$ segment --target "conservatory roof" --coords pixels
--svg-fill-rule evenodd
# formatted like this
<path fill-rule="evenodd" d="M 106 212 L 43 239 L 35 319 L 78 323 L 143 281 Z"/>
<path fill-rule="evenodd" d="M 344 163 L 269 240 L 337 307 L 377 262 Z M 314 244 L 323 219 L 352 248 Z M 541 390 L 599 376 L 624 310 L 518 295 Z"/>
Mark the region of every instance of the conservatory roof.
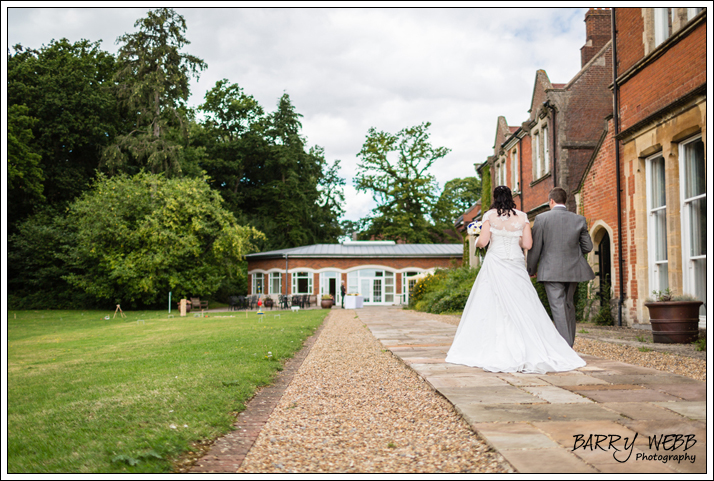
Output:
<path fill-rule="evenodd" d="M 459 244 L 397 244 L 390 242 L 351 241 L 340 244 L 319 244 L 264 252 L 247 255 L 247 260 L 252 260 L 272 258 L 284 258 L 286 255 L 291 258 L 297 257 L 304 258 L 326 258 L 391 257 L 426 257 L 431 258 L 438 257 L 461 258 L 463 254 L 463 246 Z"/>

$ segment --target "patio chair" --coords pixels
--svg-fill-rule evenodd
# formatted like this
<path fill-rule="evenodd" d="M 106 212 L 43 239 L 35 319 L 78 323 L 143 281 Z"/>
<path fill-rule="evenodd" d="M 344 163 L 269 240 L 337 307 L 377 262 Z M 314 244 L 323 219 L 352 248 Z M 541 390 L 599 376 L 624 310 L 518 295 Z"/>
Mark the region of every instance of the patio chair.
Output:
<path fill-rule="evenodd" d="M 230 311 L 237 310 L 239 306 L 239 298 L 236 296 L 230 296 L 229 299 L 229 309 Z"/>
<path fill-rule="evenodd" d="M 193 309 L 207 309 L 208 307 L 208 301 L 202 301 L 197 297 L 193 297 L 189 300 L 191 300 L 191 304 Z"/>
<path fill-rule="evenodd" d="M 288 301 L 288 296 L 285 296 L 281 294 L 279 296 L 280 309 L 287 309 L 289 308 Z"/>
<path fill-rule="evenodd" d="M 292 296 L 291 307 L 296 306 L 298 306 L 302 308 L 304 307 L 304 305 L 302 301 L 302 296 L 298 295 L 294 295 Z"/>
<path fill-rule="evenodd" d="M 305 306 L 310 307 L 311 303 L 310 302 L 310 295 L 303 295 L 303 306 Z"/>

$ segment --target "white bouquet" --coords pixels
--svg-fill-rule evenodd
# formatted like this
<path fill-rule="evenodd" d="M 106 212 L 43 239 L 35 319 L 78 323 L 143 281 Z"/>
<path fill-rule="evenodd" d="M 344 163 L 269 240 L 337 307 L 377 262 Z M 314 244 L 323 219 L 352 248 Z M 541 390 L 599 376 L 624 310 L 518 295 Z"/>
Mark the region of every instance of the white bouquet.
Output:
<path fill-rule="evenodd" d="M 482 228 L 482 222 L 480 221 L 476 221 L 478 222 L 473 222 L 467 225 L 467 232 L 470 236 L 471 235 L 479 236 Z"/>

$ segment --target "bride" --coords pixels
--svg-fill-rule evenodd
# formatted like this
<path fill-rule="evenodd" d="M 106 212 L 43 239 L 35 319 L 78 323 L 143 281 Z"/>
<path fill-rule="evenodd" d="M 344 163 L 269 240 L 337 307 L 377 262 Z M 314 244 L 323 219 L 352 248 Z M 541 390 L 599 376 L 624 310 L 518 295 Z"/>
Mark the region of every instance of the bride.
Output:
<path fill-rule="evenodd" d="M 484 247 L 491 242 L 466 304 L 454 340 L 446 358 L 446 362 L 482 368 L 487 371 L 537 373 L 574 370 L 586 364 L 559 334 L 541 302 L 527 272 L 523 249 L 530 249 L 532 245 L 530 225 L 525 213 L 516 210 L 510 189 L 504 185 L 494 189 L 492 209 L 484 214 L 481 233 L 475 247 Z"/>

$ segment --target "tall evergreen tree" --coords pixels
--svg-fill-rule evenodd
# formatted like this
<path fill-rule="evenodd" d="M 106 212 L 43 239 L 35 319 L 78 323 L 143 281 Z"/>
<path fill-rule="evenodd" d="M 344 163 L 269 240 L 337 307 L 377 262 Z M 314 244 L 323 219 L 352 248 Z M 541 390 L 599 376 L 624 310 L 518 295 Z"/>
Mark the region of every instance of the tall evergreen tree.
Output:
<path fill-rule="evenodd" d="M 179 51 L 190 42 L 185 38 L 186 24 L 184 18 L 172 9 L 160 8 L 148 13 L 147 17 L 137 20 L 134 26 L 139 28 L 138 32 L 122 35 L 116 42 L 122 44 L 118 54 L 119 69 L 115 77 L 118 97 L 129 112 L 133 123 L 131 131 L 118 136 L 113 144 L 103 151 L 103 161 L 110 172 L 121 171 L 135 171 L 141 168 L 148 168 L 152 173 L 164 172 L 175 175 L 181 172 L 181 145 L 169 138 L 169 130 L 178 129 L 182 137 L 186 135 L 187 124 L 183 112 L 190 93 L 189 80 L 207 67 L 205 62 L 197 57 Z"/>

